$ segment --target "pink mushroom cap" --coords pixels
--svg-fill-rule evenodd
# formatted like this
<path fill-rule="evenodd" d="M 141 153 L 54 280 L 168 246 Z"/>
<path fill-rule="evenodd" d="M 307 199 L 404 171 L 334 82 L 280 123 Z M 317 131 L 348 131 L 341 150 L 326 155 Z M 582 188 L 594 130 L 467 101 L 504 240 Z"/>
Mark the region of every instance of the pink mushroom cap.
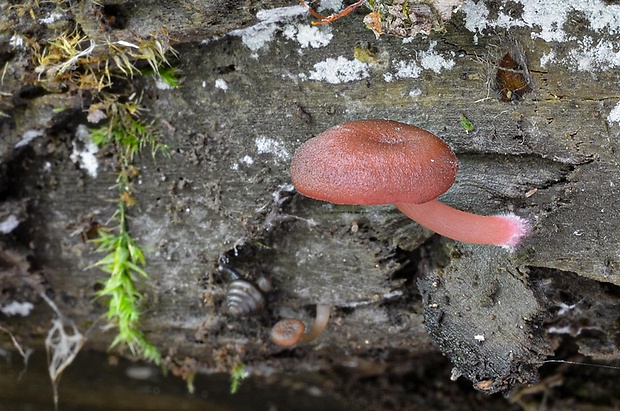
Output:
<path fill-rule="evenodd" d="M 390 120 L 357 120 L 333 127 L 304 143 L 296 152 L 291 162 L 291 179 L 298 192 L 312 198 L 339 204 L 378 205 L 400 203 L 426 203 L 444 193 L 454 183 L 458 166 L 455 155 L 447 144 L 432 133 L 410 125 Z"/>

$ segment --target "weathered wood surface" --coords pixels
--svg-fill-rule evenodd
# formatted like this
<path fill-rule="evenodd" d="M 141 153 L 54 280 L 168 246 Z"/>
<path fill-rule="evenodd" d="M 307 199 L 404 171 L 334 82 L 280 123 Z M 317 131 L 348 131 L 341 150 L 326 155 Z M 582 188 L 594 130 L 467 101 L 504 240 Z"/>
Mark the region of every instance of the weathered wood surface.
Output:
<path fill-rule="evenodd" d="M 618 71 L 581 72 L 562 64 L 561 46 L 552 65 L 540 66 L 541 57 L 549 52 L 549 43 L 531 37 L 528 27 L 476 37 L 465 28 L 459 12 L 444 31 L 406 41 L 384 36 L 378 39 L 361 25 L 361 12 L 317 29 L 334 37 L 324 47 L 303 47 L 291 35 L 307 26 L 307 16 L 276 24 L 269 43 L 251 51 L 239 36 L 205 37 L 247 24 L 254 10 L 228 2 L 233 19 L 219 28 L 198 30 L 185 13 L 186 9 L 147 2 L 124 8 L 127 28 L 147 33 L 152 27 L 151 16 L 170 15 L 183 79 L 181 87 L 164 91 L 147 85 L 144 102 L 171 153 L 170 158 L 142 156 L 136 207 L 131 210 L 131 231 L 146 248 L 151 280 L 144 286 L 148 297 L 145 326 L 149 340 L 174 358 L 192 357 L 204 368 L 224 370 L 239 359 L 259 372 L 328 369 L 364 357 L 379 361 L 371 352 L 405 351 L 415 356 L 436 350 L 423 324 L 425 316 L 433 339 L 461 372 L 483 391 L 493 392 L 536 381 L 536 367 L 555 349 L 556 337 L 548 334 L 543 322 L 557 320 L 558 307 L 591 299 L 607 310 L 617 303 L 620 259 L 618 137 L 620 127 L 605 120 L 618 98 Z M 391 207 L 335 206 L 304 198 L 292 190 L 287 169 L 292 154 L 303 141 L 340 122 L 365 118 L 388 118 L 416 125 L 443 137 L 457 154 L 461 166 L 456 183 L 443 197 L 444 202 L 482 215 L 512 210 L 533 220 L 533 232 L 514 253 L 488 247 L 453 244 L 448 240 L 425 242 L 431 235 Z M 59 307 L 85 328 L 103 312 L 92 296 L 101 272 L 84 269 L 97 258 L 75 232 L 82 220 L 105 222 L 113 212 L 114 176 L 110 159 L 100 154 L 99 177 L 91 179 L 70 160 L 74 128 L 85 120 L 76 110 L 72 119 L 51 113 L 54 107 L 68 104 L 65 96 L 47 95 L 33 98 L 1 120 L 4 200 L 28 203 L 27 218 L 6 242 L 6 248 L 28 248 L 34 262 L 31 271 L 42 271 Z M 223 309 L 225 286 L 216 269 L 222 259 L 252 280 L 263 274 L 274 283 L 266 312 L 257 318 L 231 318 Z M 298 317 L 310 322 L 315 303 L 334 305 L 334 318 L 316 346 L 299 347 L 290 355 L 268 343 L 269 328 L 279 317 Z M 493 88 L 497 63 L 505 53 L 519 49 L 525 54 L 534 89 L 520 102 L 500 102 Z M 374 51 L 364 79 L 335 84 L 310 79 L 317 63 L 342 57 L 353 62 L 355 48 Z M 582 344 L 582 351 L 598 357 L 617 358 L 617 331 L 610 320 L 597 325 L 603 335 Z M 49 320 L 49 308 L 39 303 L 30 318 L 10 320 L 13 331 L 43 337 Z M 420 64 L 425 52 L 454 62 L 450 69 L 422 69 L 418 78 L 395 78 L 400 62 Z M 574 273 L 585 288 L 551 296 L 545 284 Z M 91 348 L 105 350 L 114 333 L 95 328 L 88 343 Z M 44 135 L 18 151 L 13 147 L 27 129 L 44 129 Z M 463 113 L 475 124 L 475 130 L 467 134 L 458 121 Z M 200 11 L 207 25 L 214 14 L 206 4 Z M 411 285 L 417 276 L 423 298 Z M 601 289 L 591 286 L 596 282 L 610 283 Z M 595 316 L 584 307 L 583 319 Z M 592 347 L 603 343 L 604 353 Z"/>

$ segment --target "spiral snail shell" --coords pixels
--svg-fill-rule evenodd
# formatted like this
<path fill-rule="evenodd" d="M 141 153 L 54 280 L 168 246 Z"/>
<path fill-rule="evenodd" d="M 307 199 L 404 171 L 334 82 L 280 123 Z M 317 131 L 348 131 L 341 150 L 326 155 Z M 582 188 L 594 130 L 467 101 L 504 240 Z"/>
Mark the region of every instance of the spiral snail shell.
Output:
<path fill-rule="evenodd" d="M 243 278 L 243 276 L 230 267 L 224 265 L 220 265 L 219 270 L 228 282 L 226 294 L 226 304 L 228 312 L 234 316 L 247 316 L 258 315 L 265 309 L 266 299 L 264 292 L 269 291 L 270 286 L 269 282 L 266 278 L 262 277 L 257 280 L 257 285 Z"/>
<path fill-rule="evenodd" d="M 253 284 L 245 280 L 233 280 L 228 286 L 226 296 L 226 302 L 229 313 L 235 316 L 250 315 L 256 315 L 263 311 L 265 307 L 265 297 L 261 291 Z"/>

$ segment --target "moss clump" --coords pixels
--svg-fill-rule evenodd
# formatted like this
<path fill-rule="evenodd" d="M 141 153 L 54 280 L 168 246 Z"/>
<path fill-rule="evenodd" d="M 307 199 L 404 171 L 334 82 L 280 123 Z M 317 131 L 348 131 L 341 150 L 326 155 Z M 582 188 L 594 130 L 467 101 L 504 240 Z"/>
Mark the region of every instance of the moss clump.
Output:
<path fill-rule="evenodd" d="M 154 153 L 165 150 L 165 146 L 158 142 L 152 126 L 140 117 L 141 106 L 132 79 L 148 72 L 173 87 L 178 85 L 173 68 L 160 69 L 169 66 L 167 56 L 176 54 L 169 44 L 168 33 L 164 28 L 143 38 L 114 24 L 106 8 L 95 3 L 82 4 L 61 0 L 46 2 L 28 0 L 5 9 L 6 13 L 0 21 L 0 30 L 5 36 L 7 32 L 16 45 L 12 72 L 24 72 L 21 83 L 32 85 L 49 93 L 63 94 L 76 111 L 86 109 L 88 122 L 104 124 L 90 131 L 90 137 L 99 148 L 113 153 L 117 163 L 117 208 L 110 221 L 114 223 L 112 227 L 98 229 L 98 237 L 94 241 L 97 246 L 96 251 L 106 253 L 94 266 L 108 274 L 97 294 L 108 306 L 106 319 L 119 330 L 111 346 L 126 344 L 133 354 L 158 363 L 161 355 L 139 329 L 139 325 L 144 298 L 137 286 L 139 281 L 148 278 L 144 253 L 130 232 L 127 213 L 135 202 L 132 181 L 140 172 L 133 164 L 135 157 L 148 145 Z M 1 111 L 0 115 L 11 115 L 10 111 Z"/>

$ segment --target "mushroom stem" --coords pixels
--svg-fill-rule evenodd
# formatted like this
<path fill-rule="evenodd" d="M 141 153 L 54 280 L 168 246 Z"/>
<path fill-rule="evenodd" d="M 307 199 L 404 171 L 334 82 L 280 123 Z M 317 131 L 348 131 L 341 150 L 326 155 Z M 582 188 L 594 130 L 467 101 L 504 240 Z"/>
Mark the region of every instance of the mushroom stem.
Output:
<path fill-rule="evenodd" d="M 301 343 L 307 343 L 312 341 L 316 339 L 323 331 L 326 327 L 328 323 L 330 316 L 330 305 L 316 305 L 316 316 L 315 321 L 312 326 L 309 332 L 305 333 L 301 338 Z"/>
<path fill-rule="evenodd" d="M 510 248 L 515 247 L 530 230 L 530 223 L 525 219 L 510 213 L 491 216 L 482 216 L 465 212 L 451 207 L 436 200 L 433 200 L 422 204 L 404 203 L 395 203 L 396 207 L 408 217 L 417 222 L 424 227 L 441 235 L 458 241 L 476 244 L 490 244 Z"/>

